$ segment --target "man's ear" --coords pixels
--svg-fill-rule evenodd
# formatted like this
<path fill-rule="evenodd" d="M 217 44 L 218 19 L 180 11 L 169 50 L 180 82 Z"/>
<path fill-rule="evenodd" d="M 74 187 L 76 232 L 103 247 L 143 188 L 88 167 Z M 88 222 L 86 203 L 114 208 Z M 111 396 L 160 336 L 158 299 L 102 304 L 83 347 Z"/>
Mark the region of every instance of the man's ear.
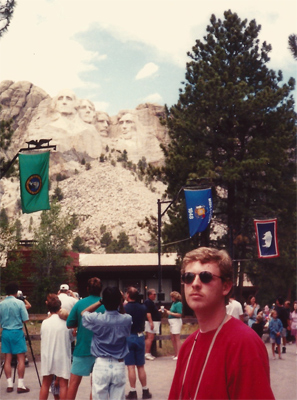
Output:
<path fill-rule="evenodd" d="M 231 291 L 233 286 L 233 282 L 231 281 L 224 281 L 223 284 L 223 293 L 225 296 Z"/>

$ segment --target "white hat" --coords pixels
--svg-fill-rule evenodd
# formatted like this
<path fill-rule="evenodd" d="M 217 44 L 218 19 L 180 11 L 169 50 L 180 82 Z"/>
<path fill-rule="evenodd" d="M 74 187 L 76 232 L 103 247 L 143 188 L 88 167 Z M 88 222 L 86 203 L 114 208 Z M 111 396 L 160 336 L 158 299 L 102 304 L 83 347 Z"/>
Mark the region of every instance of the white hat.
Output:
<path fill-rule="evenodd" d="M 69 286 L 67 284 L 63 284 L 60 286 L 60 290 L 69 290 Z"/>

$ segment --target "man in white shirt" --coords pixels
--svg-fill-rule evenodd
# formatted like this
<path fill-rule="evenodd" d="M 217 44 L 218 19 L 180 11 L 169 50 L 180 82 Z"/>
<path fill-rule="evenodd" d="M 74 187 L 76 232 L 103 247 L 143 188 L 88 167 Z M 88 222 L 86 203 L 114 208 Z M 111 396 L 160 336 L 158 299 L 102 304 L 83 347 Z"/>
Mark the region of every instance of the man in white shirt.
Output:
<path fill-rule="evenodd" d="M 70 312 L 74 305 L 78 300 L 75 296 L 73 292 L 70 289 L 69 291 L 69 286 L 66 284 L 62 284 L 59 291 L 58 296 L 62 304 L 61 307 L 69 312 Z"/>
<path fill-rule="evenodd" d="M 226 311 L 228 315 L 232 315 L 234 318 L 239 319 L 242 321 L 244 321 L 244 315 L 242 306 L 240 302 L 236 301 L 234 297 L 233 296 L 229 298 L 229 303 L 226 307 Z"/>

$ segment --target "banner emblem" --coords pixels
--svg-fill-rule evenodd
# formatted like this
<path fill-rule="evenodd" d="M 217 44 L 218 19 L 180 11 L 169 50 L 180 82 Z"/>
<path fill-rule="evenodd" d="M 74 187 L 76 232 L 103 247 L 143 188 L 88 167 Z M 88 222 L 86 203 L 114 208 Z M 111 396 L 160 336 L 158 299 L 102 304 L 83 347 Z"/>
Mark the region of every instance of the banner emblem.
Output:
<path fill-rule="evenodd" d="M 204 206 L 197 206 L 195 209 L 195 216 L 198 218 L 200 218 L 204 219 L 206 215 L 206 207 Z"/>
<path fill-rule="evenodd" d="M 35 174 L 35 175 L 30 176 L 27 180 L 25 185 L 26 189 L 30 194 L 34 195 L 38 194 L 41 190 L 42 186 L 42 180 L 40 176 Z"/>

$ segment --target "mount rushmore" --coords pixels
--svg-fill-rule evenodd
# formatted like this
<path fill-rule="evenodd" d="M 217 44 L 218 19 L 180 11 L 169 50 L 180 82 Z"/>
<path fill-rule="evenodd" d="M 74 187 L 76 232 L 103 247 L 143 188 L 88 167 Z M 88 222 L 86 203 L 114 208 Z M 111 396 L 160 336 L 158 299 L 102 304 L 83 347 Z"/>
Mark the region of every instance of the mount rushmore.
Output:
<path fill-rule="evenodd" d="M 0 150 L 1 154 L 11 159 L 30 140 L 51 139 L 50 145 L 57 145 L 56 151 L 51 151 L 50 162 L 50 177 L 54 180 L 58 173 L 70 178 L 58 183 L 64 194 L 61 211 L 70 211 L 84 215 L 78 234 L 84 238 L 93 251 L 101 252 L 99 226 L 104 223 L 115 237 L 122 229 L 126 232 L 137 251 L 146 251 L 150 237 L 138 228 L 137 223 L 152 214 L 156 214 L 157 199 L 163 195 L 166 186 L 157 181 L 153 191 L 118 163 L 114 165 L 97 162 L 100 157 L 107 157 L 111 150 L 118 154 L 126 150 L 129 161 L 136 164 L 144 157 L 147 163 L 161 165 L 165 159 L 159 144 L 168 144 L 168 135 L 165 127 L 160 122 L 160 118 L 165 116 L 164 107 L 156 104 L 142 104 L 131 110 L 120 110 L 116 116 L 110 116 L 105 112 L 96 109 L 90 100 L 77 98 L 74 92 L 68 89 L 62 89 L 53 99 L 42 89 L 27 81 L 14 82 L 6 80 L 0 83 L 0 120 L 12 119 L 14 132 L 11 145 L 7 151 Z M 29 216 L 21 213 L 17 206 L 17 201 L 20 197 L 18 179 L 5 179 L 0 180 L 0 207 L 5 208 L 10 218 L 20 218 L 23 228 L 23 238 L 31 239 L 33 234 L 28 231 L 29 220 L 39 218 L 40 213 L 34 213 Z M 89 163 L 92 171 L 86 171 L 82 164 L 83 159 Z"/>
<path fill-rule="evenodd" d="M 92 158 L 99 158 L 107 145 L 120 151 L 126 150 L 130 161 L 137 163 L 144 155 L 149 163 L 160 163 L 164 157 L 160 147 L 160 143 L 166 143 L 167 139 L 166 129 L 160 123 L 159 118 L 164 116 L 164 107 L 153 104 L 143 104 L 132 110 L 122 110 L 115 116 L 110 116 L 106 113 L 96 109 L 93 103 L 86 99 L 78 99 L 74 92 L 68 89 L 61 90 L 53 99 L 41 89 L 28 82 L 21 82 L 3 81 L 0 85 L 0 103 L 2 108 L 0 112 L 0 118 L 5 120 L 13 118 L 13 127 L 15 131 L 12 150 L 16 150 L 18 146 L 29 140 L 52 139 L 52 143 L 56 144 L 58 153 L 65 153 L 73 150 L 79 154 L 85 154 Z"/>

